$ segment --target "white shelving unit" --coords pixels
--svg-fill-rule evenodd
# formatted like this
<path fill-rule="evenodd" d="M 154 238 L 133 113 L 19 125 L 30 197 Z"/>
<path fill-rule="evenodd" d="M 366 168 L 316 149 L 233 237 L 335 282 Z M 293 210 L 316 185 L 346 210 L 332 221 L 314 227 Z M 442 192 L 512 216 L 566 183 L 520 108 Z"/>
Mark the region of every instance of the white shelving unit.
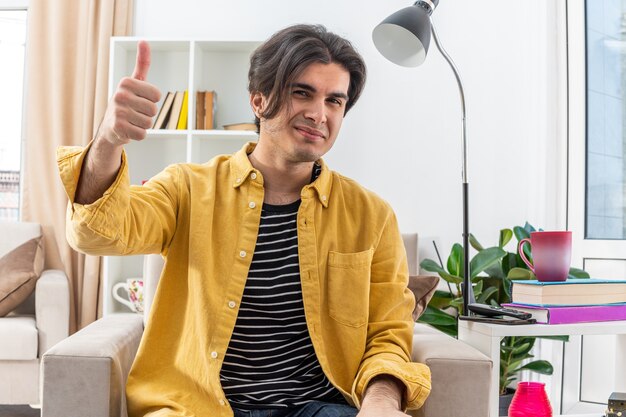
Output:
<path fill-rule="evenodd" d="M 247 76 L 250 55 L 261 42 L 194 40 L 147 39 L 151 50 L 151 63 L 147 81 L 157 86 L 163 94 L 159 107 L 168 91 L 188 91 L 188 130 L 149 130 L 146 139 L 142 141 L 133 141 L 125 147 L 128 160 L 131 184 L 139 184 L 155 175 L 170 164 L 183 162 L 204 163 L 216 155 L 233 153 L 249 141 L 256 141 L 258 136 L 255 132 L 222 130 L 222 125 L 234 123 L 253 122 L 254 115 L 248 103 Z M 122 257 L 107 257 L 103 258 L 104 314 L 127 312 L 127 308 L 113 299 L 111 293 L 114 285 L 127 279 L 142 277 L 143 256 Z M 111 41 L 109 81 L 109 96 L 111 96 L 122 78 L 131 75 L 135 66 L 138 37 L 114 37 Z M 218 130 L 195 130 L 196 102 L 196 91 L 214 90 L 218 94 L 215 118 Z"/>

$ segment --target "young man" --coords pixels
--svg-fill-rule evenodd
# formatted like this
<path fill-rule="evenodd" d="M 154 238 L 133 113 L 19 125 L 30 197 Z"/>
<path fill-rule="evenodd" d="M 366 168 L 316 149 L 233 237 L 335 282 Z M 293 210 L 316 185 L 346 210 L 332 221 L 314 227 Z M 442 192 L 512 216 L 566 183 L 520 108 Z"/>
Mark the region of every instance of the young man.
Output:
<path fill-rule="evenodd" d="M 332 147 L 346 112 L 356 103 L 365 82 L 365 64 L 349 42 L 320 26 L 298 25 L 279 31 L 253 53 L 249 75 L 250 102 L 260 128 L 258 144 L 248 144 L 234 155 L 216 157 L 204 165 L 178 164 L 169 167 L 142 186 L 130 186 L 123 145 L 131 140 L 144 140 L 161 93 L 146 81 L 150 60 L 149 45 L 140 41 L 134 74 L 120 82 L 94 141 L 84 149 L 68 148 L 59 150 L 59 168 L 70 200 L 67 236 L 73 247 L 86 253 L 117 255 L 161 252 L 166 261 L 145 332 L 127 384 L 129 416 L 341 416 L 382 417 L 405 416 L 403 409 L 421 407 L 430 390 L 430 375 L 427 366 L 410 362 L 413 298 L 407 287 L 406 256 L 393 211 L 379 197 L 326 167 L 321 158 Z"/>

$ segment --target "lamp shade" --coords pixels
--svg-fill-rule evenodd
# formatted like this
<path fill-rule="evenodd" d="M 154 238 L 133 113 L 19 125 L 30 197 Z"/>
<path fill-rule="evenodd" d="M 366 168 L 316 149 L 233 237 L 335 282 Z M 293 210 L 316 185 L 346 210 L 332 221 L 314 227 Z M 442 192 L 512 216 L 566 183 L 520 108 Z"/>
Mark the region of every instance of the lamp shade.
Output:
<path fill-rule="evenodd" d="M 374 43 L 379 52 L 386 58 L 397 65 L 408 67 L 416 67 L 420 65 L 424 62 L 429 47 L 431 30 L 430 13 L 422 7 L 414 5 L 402 9 L 392 14 L 375 27 L 372 34 Z"/>

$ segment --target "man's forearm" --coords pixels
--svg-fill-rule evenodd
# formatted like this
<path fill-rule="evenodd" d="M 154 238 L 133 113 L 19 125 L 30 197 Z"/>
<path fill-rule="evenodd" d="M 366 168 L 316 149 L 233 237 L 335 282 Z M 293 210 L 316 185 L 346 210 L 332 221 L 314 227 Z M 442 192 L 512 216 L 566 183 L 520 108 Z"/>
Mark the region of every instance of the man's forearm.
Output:
<path fill-rule="evenodd" d="M 368 385 L 362 401 L 362 408 L 366 407 L 370 404 L 382 405 L 391 407 L 398 410 L 402 409 L 403 400 L 405 389 L 405 385 L 395 377 L 388 375 L 381 375 L 372 379 Z"/>
<path fill-rule="evenodd" d="M 122 145 L 114 145 L 102 138 L 97 138 L 92 145 L 84 159 L 82 168 L 76 191 L 74 202 L 81 204 L 90 204 L 98 200 L 113 183 L 121 166 Z"/>

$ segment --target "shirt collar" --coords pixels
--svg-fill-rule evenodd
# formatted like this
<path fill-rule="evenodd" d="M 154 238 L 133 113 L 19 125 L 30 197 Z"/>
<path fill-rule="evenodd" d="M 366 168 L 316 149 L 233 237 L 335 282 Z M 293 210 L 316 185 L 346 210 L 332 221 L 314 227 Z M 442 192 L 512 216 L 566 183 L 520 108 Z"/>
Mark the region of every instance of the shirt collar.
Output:
<path fill-rule="evenodd" d="M 231 183 L 234 188 L 240 187 L 255 170 L 250 161 L 247 155 L 252 152 L 256 146 L 256 142 L 248 142 L 238 151 L 232 156 L 230 168 L 231 178 Z M 321 172 L 317 179 L 313 182 L 305 186 L 302 193 L 303 196 L 307 194 L 306 190 L 311 189 L 315 190 L 317 197 L 322 205 L 326 208 L 330 199 L 330 194 L 332 186 L 332 174 L 323 160 L 319 159 L 317 162 L 321 167 Z"/>

